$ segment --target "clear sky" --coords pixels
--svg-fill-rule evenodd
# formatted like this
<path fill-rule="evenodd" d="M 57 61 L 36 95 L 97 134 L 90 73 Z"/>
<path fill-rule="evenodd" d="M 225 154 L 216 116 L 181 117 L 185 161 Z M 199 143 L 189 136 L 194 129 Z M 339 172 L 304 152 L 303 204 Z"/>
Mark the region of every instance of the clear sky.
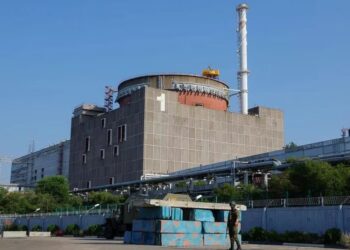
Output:
<path fill-rule="evenodd" d="M 34 138 L 36 150 L 70 137 L 70 119 L 74 107 L 82 103 L 103 104 L 105 84 L 117 86 L 121 80 L 140 74 L 164 72 L 172 72 L 200 74 L 202 69 L 209 65 L 221 70 L 221 79 L 235 88 L 237 64 L 236 49 L 236 6 L 238 1 L 187 0 L 177 1 L 151 0 L 59 0 L 0 0 L 0 103 L 1 109 L 0 156 L 20 156 L 28 152 L 28 146 Z M 350 27 L 350 0 L 263 0 L 246 1 L 250 7 L 248 15 L 248 66 L 251 72 L 249 79 L 249 106 L 260 105 L 282 109 L 285 114 L 285 142 L 294 141 L 297 145 L 340 137 L 340 128 L 350 126 L 349 106 L 350 80 Z M 2 164 L 0 170 L 0 184 L 8 178 L 9 168 Z M 232 98 L 231 107 L 237 111 L 238 100 Z"/>

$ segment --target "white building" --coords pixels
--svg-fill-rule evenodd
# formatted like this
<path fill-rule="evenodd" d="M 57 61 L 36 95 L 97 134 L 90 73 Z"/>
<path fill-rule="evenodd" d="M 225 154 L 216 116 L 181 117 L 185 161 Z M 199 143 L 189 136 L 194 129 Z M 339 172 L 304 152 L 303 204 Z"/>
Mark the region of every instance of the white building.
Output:
<path fill-rule="evenodd" d="M 48 147 L 13 160 L 11 170 L 11 183 L 17 184 L 25 186 L 29 186 L 33 185 L 38 181 L 47 176 L 63 175 L 68 178 L 69 166 L 69 162 L 70 142 L 71 141 L 67 140 Z"/>

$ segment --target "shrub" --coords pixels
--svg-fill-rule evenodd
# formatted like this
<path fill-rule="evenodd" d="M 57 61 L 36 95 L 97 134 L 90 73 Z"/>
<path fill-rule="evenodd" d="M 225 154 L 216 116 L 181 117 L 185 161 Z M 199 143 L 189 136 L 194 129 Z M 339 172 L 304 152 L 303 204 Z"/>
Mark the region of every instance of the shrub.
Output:
<path fill-rule="evenodd" d="M 84 233 L 85 235 L 92 236 L 97 236 L 102 235 L 103 231 L 102 226 L 97 224 L 93 225 L 91 225 Z"/>
<path fill-rule="evenodd" d="M 28 227 L 25 225 L 20 225 L 12 224 L 8 224 L 10 225 L 5 225 L 4 227 L 4 231 L 28 231 Z"/>
<path fill-rule="evenodd" d="M 69 224 L 66 228 L 64 233 L 67 235 L 71 235 L 78 236 L 80 233 L 80 229 L 78 225 L 76 224 Z"/>
<path fill-rule="evenodd" d="M 175 186 L 175 187 L 179 188 L 183 188 L 187 187 L 187 183 L 184 181 L 180 181 L 176 183 Z"/>
<path fill-rule="evenodd" d="M 206 182 L 202 180 L 197 180 L 199 181 L 195 181 L 193 184 L 193 185 L 198 187 L 205 186 L 208 184 Z"/>
<path fill-rule="evenodd" d="M 257 241 L 265 241 L 267 240 L 266 236 L 266 232 L 263 228 L 259 227 L 255 227 L 251 229 L 248 234 L 250 236 L 248 236 L 250 240 Z"/>
<path fill-rule="evenodd" d="M 31 231 L 42 231 L 42 227 L 39 225 L 34 225 L 31 229 Z"/>
<path fill-rule="evenodd" d="M 25 225 L 19 225 L 18 228 L 19 231 L 28 231 L 28 227 Z"/>
<path fill-rule="evenodd" d="M 276 231 L 272 230 L 273 231 L 266 231 L 266 237 L 267 241 L 272 242 L 283 242 L 284 240 L 284 238 L 282 234 L 278 234 Z"/>
<path fill-rule="evenodd" d="M 51 232 L 51 234 L 54 234 L 60 229 L 58 225 L 52 224 L 51 224 L 47 227 L 47 231 Z"/>
<path fill-rule="evenodd" d="M 340 230 L 337 228 L 330 228 L 325 232 L 324 239 L 324 243 L 327 244 L 336 244 L 340 242 L 342 234 Z"/>
<path fill-rule="evenodd" d="M 18 226 L 14 224 L 8 224 L 10 225 L 5 225 L 4 227 L 4 231 L 18 231 Z"/>
<path fill-rule="evenodd" d="M 256 227 L 254 228 L 253 228 L 248 232 L 242 234 L 242 238 L 245 240 L 276 243 L 278 242 L 299 243 L 309 243 L 318 244 L 322 243 L 323 240 L 319 235 L 315 234 L 296 231 L 288 231 L 284 233 L 280 234 L 275 231 L 266 231 L 262 228 L 260 227 Z"/>
<path fill-rule="evenodd" d="M 340 244 L 341 245 L 344 247 L 350 248 L 350 234 L 345 234 L 347 233 L 341 235 Z"/>
<path fill-rule="evenodd" d="M 295 243 L 306 243 L 305 238 L 306 238 L 306 234 L 302 232 L 298 231 L 288 231 L 284 233 L 283 238 L 284 242 Z"/>

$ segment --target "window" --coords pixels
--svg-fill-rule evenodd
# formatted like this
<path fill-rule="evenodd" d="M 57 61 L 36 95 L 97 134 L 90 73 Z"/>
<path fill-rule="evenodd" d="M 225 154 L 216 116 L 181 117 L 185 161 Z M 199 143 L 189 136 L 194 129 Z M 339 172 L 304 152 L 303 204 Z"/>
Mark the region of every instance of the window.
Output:
<path fill-rule="evenodd" d="M 90 151 L 90 136 L 88 136 L 87 138 L 86 136 L 85 143 L 85 151 L 86 153 Z"/>
<path fill-rule="evenodd" d="M 112 145 L 112 129 L 108 129 L 107 134 L 107 143 L 108 145 Z"/>
<path fill-rule="evenodd" d="M 110 177 L 109 180 L 109 184 L 112 185 L 114 184 L 114 177 Z"/>
<path fill-rule="evenodd" d="M 119 146 L 117 145 L 116 144 L 113 148 L 113 155 L 115 156 L 119 156 Z"/>
<path fill-rule="evenodd" d="M 127 140 L 127 125 L 125 124 L 118 127 L 118 134 L 117 139 L 118 137 L 118 143 L 120 143 Z"/>
<path fill-rule="evenodd" d="M 100 159 L 105 159 L 105 150 L 104 149 L 100 149 Z"/>
<path fill-rule="evenodd" d="M 91 188 L 92 185 L 91 184 L 92 182 L 91 181 L 87 181 L 87 188 Z"/>
<path fill-rule="evenodd" d="M 41 178 L 44 178 L 44 168 L 42 168 L 41 171 Z"/>
<path fill-rule="evenodd" d="M 86 164 L 87 162 L 86 154 L 83 154 L 82 157 L 82 164 Z"/>
<path fill-rule="evenodd" d="M 104 128 L 106 127 L 106 118 L 102 118 L 101 121 L 101 127 Z"/>

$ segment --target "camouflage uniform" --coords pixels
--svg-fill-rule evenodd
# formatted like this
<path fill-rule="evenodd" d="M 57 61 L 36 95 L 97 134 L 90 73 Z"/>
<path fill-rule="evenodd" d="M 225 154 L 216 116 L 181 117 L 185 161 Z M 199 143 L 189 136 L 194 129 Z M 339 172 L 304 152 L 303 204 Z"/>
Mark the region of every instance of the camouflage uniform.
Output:
<path fill-rule="evenodd" d="M 238 238 L 238 233 L 239 219 L 238 221 L 239 215 L 239 211 L 232 206 L 231 205 L 231 210 L 229 213 L 228 221 L 228 225 L 230 240 L 231 245 L 230 250 L 234 250 L 234 244 L 236 241 L 237 249 L 237 250 L 241 250 L 241 246 L 239 241 Z"/>

